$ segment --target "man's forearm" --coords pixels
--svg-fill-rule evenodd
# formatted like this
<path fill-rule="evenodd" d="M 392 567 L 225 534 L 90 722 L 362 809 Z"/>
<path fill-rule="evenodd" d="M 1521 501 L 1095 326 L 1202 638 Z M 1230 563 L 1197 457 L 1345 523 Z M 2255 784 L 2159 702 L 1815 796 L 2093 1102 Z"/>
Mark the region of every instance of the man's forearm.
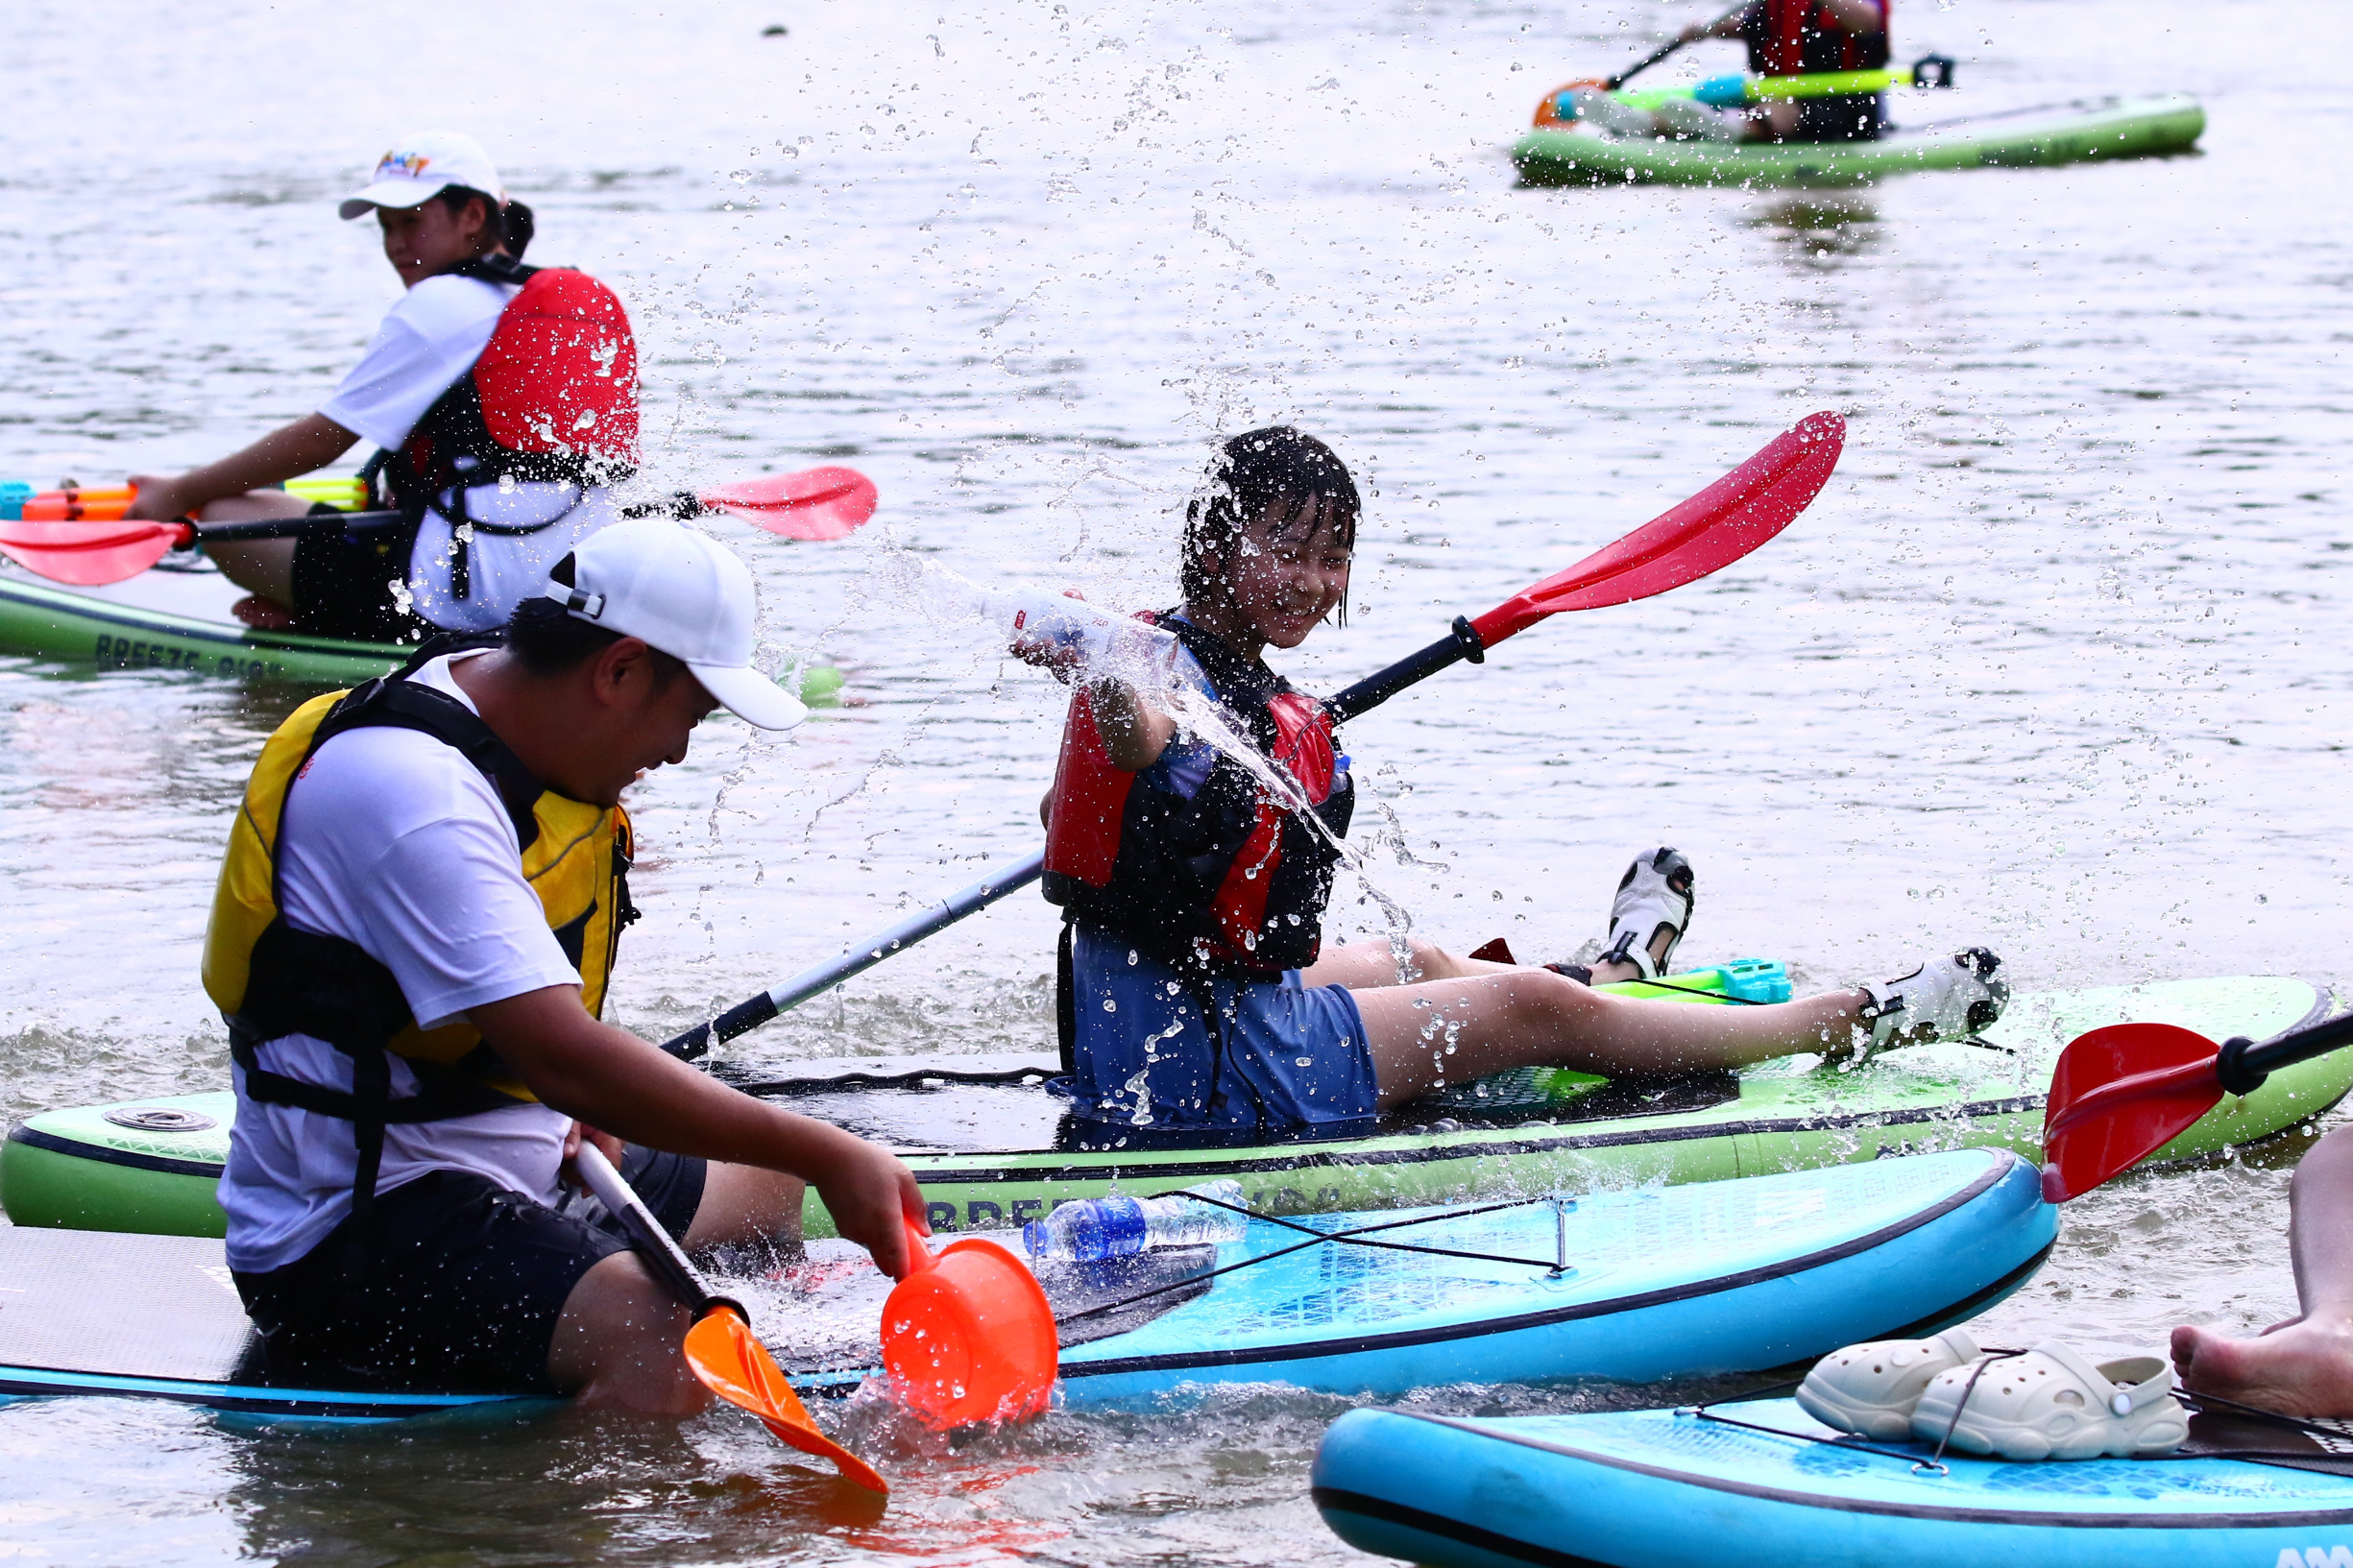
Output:
<path fill-rule="evenodd" d="M 815 1176 L 847 1133 L 737 1092 L 634 1036 L 588 1017 L 571 988 L 562 986 L 473 1009 L 473 1018 L 500 1055 L 549 1107 L 630 1142 L 702 1158 Z"/>

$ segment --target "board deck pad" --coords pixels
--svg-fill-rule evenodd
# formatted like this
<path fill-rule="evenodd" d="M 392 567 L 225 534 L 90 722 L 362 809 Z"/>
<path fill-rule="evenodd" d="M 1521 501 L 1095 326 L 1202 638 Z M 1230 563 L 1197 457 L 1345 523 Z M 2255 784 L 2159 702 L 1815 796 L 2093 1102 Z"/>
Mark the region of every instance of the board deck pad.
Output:
<path fill-rule="evenodd" d="M 250 1382 L 258 1374 L 258 1346 L 227 1265 L 222 1242 L 212 1239 L 8 1227 L 0 1229 L 0 1365 L 208 1383 Z"/>

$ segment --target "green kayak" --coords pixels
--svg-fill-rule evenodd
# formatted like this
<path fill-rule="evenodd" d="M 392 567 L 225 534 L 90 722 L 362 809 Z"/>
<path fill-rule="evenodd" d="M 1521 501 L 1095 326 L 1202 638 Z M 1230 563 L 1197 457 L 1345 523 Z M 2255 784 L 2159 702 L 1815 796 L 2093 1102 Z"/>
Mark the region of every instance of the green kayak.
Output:
<path fill-rule="evenodd" d="M 1454 1201 L 1470 1194 L 1710 1180 L 1962 1146 L 2004 1146 L 2037 1157 L 2044 1098 L 2055 1055 L 2076 1033 L 2124 1020 L 2173 1023 L 2215 1038 L 2272 1035 L 2332 1012 L 2332 998 L 2301 979 L 2272 977 L 2199 979 L 2021 996 L 1980 1044 L 1905 1048 L 1845 1073 L 1798 1056 L 1733 1073 L 1613 1083 L 1568 1072 L 1524 1072 L 1481 1081 L 1407 1108 L 1369 1137 L 1247 1147 L 1088 1149 L 1074 1140 L 1045 1081 L 1059 1069 L 1052 1055 L 833 1059 L 796 1063 L 757 1077 L 739 1068 L 721 1073 L 740 1087 L 893 1146 L 916 1171 L 937 1231 L 1016 1226 L 1061 1200 L 1121 1190 L 1148 1194 L 1231 1176 L 1255 1206 L 1276 1212 L 1323 1212 Z M 221 1093 L 50 1112 L 28 1119 L 0 1146 L 0 1203 L 17 1224 L 219 1236 L 226 1225 L 212 1191 L 227 1153 L 233 1097 Z M 2181 1160 L 2257 1141 L 2321 1113 L 2353 1088 L 2353 1049 L 2276 1072 L 2253 1096 L 2226 1099 L 2152 1159 Z M 806 1218 L 812 1235 L 831 1235 L 831 1221 L 813 1194 Z"/>
<path fill-rule="evenodd" d="M 155 569 L 121 584 L 99 589 L 63 589 L 9 565 L 0 567 L 0 652 L 107 669 L 158 669 L 206 678 L 284 682 L 324 687 L 353 685 L 384 673 L 406 658 L 406 650 L 395 644 L 347 640 L 246 627 L 233 619 L 229 607 L 244 594 L 216 571 Z M 814 704 L 837 700 L 844 680 L 837 669 L 815 665 L 803 671 L 803 700 Z"/>
<path fill-rule="evenodd" d="M 1522 136 L 1512 152 L 1523 182 L 1532 185 L 1658 183 L 1690 185 L 1792 186 L 1852 185 L 1919 170 L 2042 166 L 2180 154 L 2192 151 L 2205 125 L 2204 110 L 2189 97 L 2092 100 L 1898 131 L 1873 142 L 1803 144 L 1728 143 L 1662 138 L 1614 138 L 1586 126 L 1540 128 Z"/>

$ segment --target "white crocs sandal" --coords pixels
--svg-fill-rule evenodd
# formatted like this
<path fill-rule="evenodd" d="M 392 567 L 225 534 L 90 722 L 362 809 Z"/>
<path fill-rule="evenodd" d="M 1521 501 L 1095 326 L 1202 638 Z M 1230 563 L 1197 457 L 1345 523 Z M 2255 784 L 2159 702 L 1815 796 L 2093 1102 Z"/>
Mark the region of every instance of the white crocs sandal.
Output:
<path fill-rule="evenodd" d="M 1861 986 L 1869 999 L 1858 1016 L 1871 1034 L 1857 1060 L 1866 1060 L 1888 1049 L 1906 1044 L 1963 1039 L 1995 1024 L 2011 997 L 2008 982 L 1999 975 L 2001 960 L 1986 948 L 1973 947 L 1951 955 L 1931 959 L 1897 979 Z"/>
<path fill-rule="evenodd" d="M 1613 903 L 1611 928 L 1604 949 L 1592 963 L 1616 962 L 1634 964 L 1642 978 L 1651 979 L 1671 968 L 1673 954 L 1688 927 L 1693 906 L 1694 871 L 1686 858 L 1669 846 L 1637 856 L 1621 880 Z M 1655 961 L 1649 948 L 1662 929 L 1671 931 L 1664 954 Z"/>
<path fill-rule="evenodd" d="M 1993 1356 L 1939 1374 L 1923 1392 L 1912 1413 L 1911 1435 L 1918 1441 L 2015 1460 L 2149 1458 L 2171 1452 L 2188 1438 L 2188 1416 L 2173 1395 L 2170 1364 L 2155 1357 L 2136 1357 L 2095 1365 L 2064 1343 L 2046 1342 L 2025 1353 Z"/>
<path fill-rule="evenodd" d="M 1798 1388 L 1794 1399 L 1810 1416 L 1832 1428 L 1884 1441 L 1904 1441 L 1912 1436 L 1912 1412 L 1924 1389 L 1941 1373 L 1974 1364 L 1984 1354 L 1971 1336 L 1957 1327 L 1926 1339 L 1876 1341 L 1848 1346 L 1818 1361 Z"/>

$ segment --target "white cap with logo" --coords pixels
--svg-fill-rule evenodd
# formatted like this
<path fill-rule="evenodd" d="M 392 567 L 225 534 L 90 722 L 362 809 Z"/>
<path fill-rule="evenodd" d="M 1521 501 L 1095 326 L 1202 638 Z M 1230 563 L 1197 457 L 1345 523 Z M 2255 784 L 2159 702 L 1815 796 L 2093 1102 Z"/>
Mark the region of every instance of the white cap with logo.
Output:
<path fill-rule="evenodd" d="M 549 582 L 545 596 L 565 605 L 571 615 L 615 633 L 633 637 L 684 662 L 712 697 L 749 723 L 767 730 L 789 730 L 808 716 L 804 704 L 752 666 L 756 596 L 751 572 L 731 550 L 670 519 L 649 518 L 618 521 L 582 541 L 572 552 L 573 583 Z"/>
<path fill-rule="evenodd" d="M 376 207 L 414 208 L 449 185 L 464 186 L 505 201 L 504 187 L 484 150 L 471 137 L 455 132 L 425 131 L 404 136 L 380 157 L 367 186 L 343 201 L 338 211 L 344 220 L 359 218 Z"/>

